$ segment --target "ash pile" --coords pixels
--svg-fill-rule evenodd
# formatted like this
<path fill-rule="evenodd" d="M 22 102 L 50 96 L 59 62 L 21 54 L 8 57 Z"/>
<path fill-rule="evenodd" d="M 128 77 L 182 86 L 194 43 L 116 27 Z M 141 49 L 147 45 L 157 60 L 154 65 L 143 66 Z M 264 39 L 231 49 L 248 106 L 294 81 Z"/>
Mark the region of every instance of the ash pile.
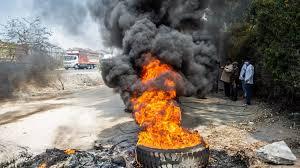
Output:
<path fill-rule="evenodd" d="M 24 168 L 22 167 L 31 168 L 73 168 L 77 167 L 98 168 L 113 168 L 134 167 L 135 162 L 134 159 L 134 151 L 126 150 L 127 151 L 122 151 L 115 146 L 110 147 L 110 148 L 98 146 L 91 150 L 83 151 L 79 151 L 71 149 L 66 150 L 54 149 L 47 149 L 44 153 L 34 156 L 26 154 L 27 155 L 20 155 L 19 158 L 8 163 L 0 164 L 0 167 L 13 168 L 17 167 Z"/>

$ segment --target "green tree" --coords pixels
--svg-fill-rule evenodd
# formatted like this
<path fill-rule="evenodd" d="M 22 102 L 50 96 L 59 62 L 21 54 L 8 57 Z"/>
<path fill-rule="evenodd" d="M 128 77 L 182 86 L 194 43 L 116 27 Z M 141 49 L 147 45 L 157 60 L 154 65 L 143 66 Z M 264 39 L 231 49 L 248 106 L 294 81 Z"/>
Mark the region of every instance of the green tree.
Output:
<path fill-rule="evenodd" d="M 269 98 L 276 98 L 280 97 L 283 104 L 288 104 L 295 103 L 296 97 L 299 97 L 300 79 L 300 64 L 299 52 L 300 36 L 299 31 L 300 5 L 298 0 L 253 0 L 251 3 L 248 14 L 243 22 L 235 24 L 232 29 L 232 33 L 230 55 L 241 60 L 243 57 L 248 56 L 252 57 L 255 61 L 258 74 L 257 76 L 258 84 L 260 89 L 258 93 L 262 96 Z"/>

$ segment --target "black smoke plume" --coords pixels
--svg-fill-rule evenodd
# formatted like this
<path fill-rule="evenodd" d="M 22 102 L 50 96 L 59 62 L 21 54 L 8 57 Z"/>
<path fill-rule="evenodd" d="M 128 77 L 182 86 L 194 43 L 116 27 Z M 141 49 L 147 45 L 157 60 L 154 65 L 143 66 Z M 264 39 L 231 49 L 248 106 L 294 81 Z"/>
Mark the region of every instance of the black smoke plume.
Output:
<path fill-rule="evenodd" d="M 143 53 L 150 52 L 163 62 L 172 66 L 184 78 L 177 84 L 185 87 L 178 87 L 179 96 L 202 96 L 208 93 L 211 89 L 216 75 L 218 57 L 217 56 L 217 48 L 215 45 L 219 31 L 223 23 L 218 17 L 224 5 L 223 0 L 94 0 L 89 2 L 89 10 L 92 16 L 100 25 L 102 36 L 104 36 L 106 45 L 121 48 L 124 53 L 111 59 L 102 61 L 102 75 L 106 84 L 120 93 L 127 107 L 130 108 L 130 98 L 134 92 L 139 88 L 139 70 L 143 64 L 142 58 Z"/>

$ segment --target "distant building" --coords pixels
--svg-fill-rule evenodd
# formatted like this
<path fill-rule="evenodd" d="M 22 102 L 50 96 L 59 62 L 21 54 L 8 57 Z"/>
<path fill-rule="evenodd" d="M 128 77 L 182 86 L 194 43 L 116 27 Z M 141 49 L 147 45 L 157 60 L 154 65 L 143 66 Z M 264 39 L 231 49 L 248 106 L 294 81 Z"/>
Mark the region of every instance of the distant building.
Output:
<path fill-rule="evenodd" d="M 26 49 L 27 47 L 19 45 L 12 43 L 0 41 L 0 62 L 18 62 L 18 60 L 22 59 L 26 54 Z"/>

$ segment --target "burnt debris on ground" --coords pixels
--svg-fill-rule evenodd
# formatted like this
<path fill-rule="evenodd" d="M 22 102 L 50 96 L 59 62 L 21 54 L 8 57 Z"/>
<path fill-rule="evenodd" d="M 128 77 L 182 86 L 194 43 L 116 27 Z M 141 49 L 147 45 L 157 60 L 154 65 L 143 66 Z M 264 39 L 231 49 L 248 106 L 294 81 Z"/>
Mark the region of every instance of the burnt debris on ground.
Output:
<path fill-rule="evenodd" d="M 108 147 L 108 149 L 97 150 L 83 151 L 76 151 L 75 154 L 67 155 L 63 150 L 55 149 L 50 149 L 43 153 L 32 158 L 27 161 L 16 166 L 17 167 L 51 167 L 51 166 L 59 168 L 87 167 L 93 168 L 102 167 L 100 168 L 131 167 L 138 167 L 138 165 L 135 161 L 135 156 L 134 151 L 128 152 L 130 151 L 125 152 L 128 154 L 126 158 L 121 154 L 122 152 L 115 150 L 111 151 Z M 232 156 L 228 154 L 224 151 L 211 150 L 211 158 L 208 167 L 221 168 L 228 166 L 232 167 L 243 168 L 248 167 L 248 161 L 244 154 L 237 154 Z M 11 167 L 8 163 L 7 167 Z"/>
<path fill-rule="evenodd" d="M 64 168 L 83 167 L 88 167 L 92 168 L 97 167 L 105 168 L 120 167 L 126 167 L 126 162 L 127 162 L 120 152 L 117 149 L 111 150 L 108 148 L 103 148 L 100 150 L 94 150 L 96 149 L 85 151 L 75 151 L 75 153 L 69 154 L 66 151 L 57 149 L 48 149 L 43 153 L 31 158 L 26 161 L 22 163 L 16 164 L 14 163 L 6 164 L 7 167 L 27 167 L 31 168 L 39 167 L 43 168 L 50 167 Z"/>
<path fill-rule="evenodd" d="M 84 167 L 97 168 L 106 168 L 139 167 L 135 160 L 135 152 L 134 147 L 128 147 L 127 149 L 114 146 L 110 148 L 101 147 L 98 143 L 96 149 L 85 151 L 75 151 L 75 153 L 69 154 L 62 150 L 56 149 L 48 149 L 43 153 L 34 157 L 32 157 L 22 163 L 17 164 L 14 162 L 4 165 L 7 167 L 26 167 L 33 168 L 37 167 L 42 168 L 50 167 L 63 168 Z M 210 162 L 208 167 L 220 168 L 228 166 L 233 167 L 244 168 L 248 167 L 248 159 L 242 154 L 230 155 L 223 151 L 211 150 L 211 155 Z"/>

